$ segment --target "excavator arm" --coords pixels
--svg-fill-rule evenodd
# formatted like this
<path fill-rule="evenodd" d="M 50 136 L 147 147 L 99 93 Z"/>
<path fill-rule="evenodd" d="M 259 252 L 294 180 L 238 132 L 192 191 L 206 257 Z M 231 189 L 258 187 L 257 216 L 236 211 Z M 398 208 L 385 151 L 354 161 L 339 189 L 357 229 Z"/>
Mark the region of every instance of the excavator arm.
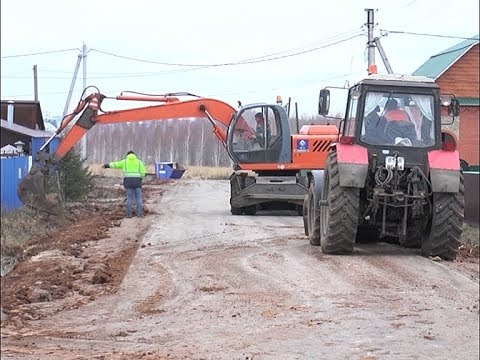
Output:
<path fill-rule="evenodd" d="M 160 102 L 164 104 L 106 112 L 102 110 L 102 102 L 108 97 L 99 93 L 94 93 L 80 101 L 74 111 L 65 117 L 55 134 L 46 142 L 35 156 L 30 172 L 23 178 L 18 187 L 18 195 L 24 204 L 49 213 L 59 213 L 59 199 L 49 199 L 45 191 L 45 176 L 49 174 L 61 158 L 65 156 L 71 148 L 75 146 L 86 133 L 96 124 L 110 124 L 141 121 L 153 121 L 173 119 L 206 118 L 212 123 L 214 133 L 224 146 L 226 146 L 227 134 L 221 124 L 227 128 L 235 115 L 236 110 L 227 103 L 214 99 L 197 97 L 193 99 L 181 100 L 173 94 L 157 96 L 121 94 L 112 99 L 119 100 Z M 50 154 L 45 150 L 53 139 L 64 132 L 65 134 L 54 154 Z M 68 127 L 75 118 L 79 118 L 72 126 Z"/>

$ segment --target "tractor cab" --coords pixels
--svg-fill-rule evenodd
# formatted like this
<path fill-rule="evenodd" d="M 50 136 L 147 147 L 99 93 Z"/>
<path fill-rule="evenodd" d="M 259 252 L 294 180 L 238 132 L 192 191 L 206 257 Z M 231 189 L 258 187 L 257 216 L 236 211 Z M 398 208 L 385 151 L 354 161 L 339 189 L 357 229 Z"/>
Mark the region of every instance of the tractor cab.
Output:
<path fill-rule="evenodd" d="M 285 109 L 279 105 L 253 104 L 241 108 L 229 125 L 228 132 L 227 150 L 236 164 L 256 164 L 283 163 L 291 161 L 290 132 L 288 118 Z"/>
<path fill-rule="evenodd" d="M 432 80 L 425 77 L 411 76 L 379 75 L 375 74 L 368 77 L 349 89 L 347 104 L 341 130 L 342 134 L 342 142 L 357 143 L 369 148 L 385 148 L 389 149 L 404 148 L 427 149 L 439 148 L 441 143 L 441 105 L 448 105 L 450 115 L 457 116 L 459 111 L 457 100 L 450 97 L 440 97 L 440 91 L 438 85 Z M 320 94 L 319 111 L 321 115 L 327 114 L 330 101 L 330 93 L 328 89 L 323 89 Z"/>

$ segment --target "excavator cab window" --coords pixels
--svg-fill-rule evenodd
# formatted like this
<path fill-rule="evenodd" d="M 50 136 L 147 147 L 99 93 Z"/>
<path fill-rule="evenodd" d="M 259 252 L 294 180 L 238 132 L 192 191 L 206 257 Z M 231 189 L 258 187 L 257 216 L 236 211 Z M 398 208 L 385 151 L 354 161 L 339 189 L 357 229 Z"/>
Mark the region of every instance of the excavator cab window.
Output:
<path fill-rule="evenodd" d="M 229 131 L 232 137 L 231 150 L 233 156 L 240 163 L 258 163 L 276 161 L 281 145 L 281 119 L 280 114 L 277 108 L 273 106 L 261 105 L 247 107 L 241 110 L 230 126 Z"/>

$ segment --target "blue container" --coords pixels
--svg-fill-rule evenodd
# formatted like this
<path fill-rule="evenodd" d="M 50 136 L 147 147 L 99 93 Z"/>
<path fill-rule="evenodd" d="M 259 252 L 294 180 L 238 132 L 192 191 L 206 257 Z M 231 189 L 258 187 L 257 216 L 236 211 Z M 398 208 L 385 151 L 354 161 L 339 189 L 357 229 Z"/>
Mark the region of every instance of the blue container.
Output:
<path fill-rule="evenodd" d="M 186 169 L 181 166 L 177 165 L 179 164 L 175 162 L 157 162 L 156 160 L 155 165 L 155 171 L 157 178 L 162 179 L 180 179 L 183 175 L 186 170 Z"/>

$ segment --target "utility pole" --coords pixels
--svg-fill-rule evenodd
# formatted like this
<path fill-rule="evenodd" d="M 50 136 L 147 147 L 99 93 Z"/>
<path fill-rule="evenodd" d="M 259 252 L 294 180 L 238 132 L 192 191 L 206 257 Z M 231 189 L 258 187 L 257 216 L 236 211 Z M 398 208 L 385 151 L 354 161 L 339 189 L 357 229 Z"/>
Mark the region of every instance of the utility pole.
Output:
<path fill-rule="evenodd" d="M 367 18 L 368 38 L 367 42 L 368 54 L 368 74 L 371 74 L 372 72 L 376 72 L 375 55 L 375 47 L 377 48 L 381 58 L 389 74 L 393 74 L 393 70 L 389 62 L 385 52 L 382 45 L 379 37 L 374 37 L 374 29 L 375 25 L 374 20 L 374 9 L 364 9 L 367 13 Z M 373 64 L 375 68 L 372 67 Z"/>
<path fill-rule="evenodd" d="M 86 83 L 87 79 L 87 64 L 86 60 L 87 54 L 87 47 L 85 43 L 83 43 L 82 50 L 82 55 L 83 83 L 83 89 L 86 89 L 87 85 Z M 85 134 L 82 139 L 81 141 L 81 145 L 82 159 L 85 160 L 87 156 L 87 134 Z"/>
<path fill-rule="evenodd" d="M 368 56 L 368 68 L 367 70 L 369 74 L 370 72 L 371 65 L 375 65 L 375 45 L 373 33 L 374 27 L 374 9 L 364 9 L 367 13 L 367 20 L 368 38 L 367 42 Z"/>
<path fill-rule="evenodd" d="M 35 65 L 33 66 L 34 78 L 34 100 L 37 101 L 38 101 L 38 78 L 37 69 L 37 65 Z"/>
<path fill-rule="evenodd" d="M 379 37 L 375 37 L 374 41 L 377 48 L 384 64 L 389 74 L 393 74 L 394 73 L 392 68 L 389 62 L 385 52 L 382 45 Z"/>
<path fill-rule="evenodd" d="M 70 86 L 69 91 L 65 105 L 62 117 L 62 119 L 66 116 L 68 112 L 68 108 L 70 103 L 73 91 L 81 61 L 83 55 L 79 54 L 77 58 L 77 60 L 73 76 L 71 82 Z"/>

